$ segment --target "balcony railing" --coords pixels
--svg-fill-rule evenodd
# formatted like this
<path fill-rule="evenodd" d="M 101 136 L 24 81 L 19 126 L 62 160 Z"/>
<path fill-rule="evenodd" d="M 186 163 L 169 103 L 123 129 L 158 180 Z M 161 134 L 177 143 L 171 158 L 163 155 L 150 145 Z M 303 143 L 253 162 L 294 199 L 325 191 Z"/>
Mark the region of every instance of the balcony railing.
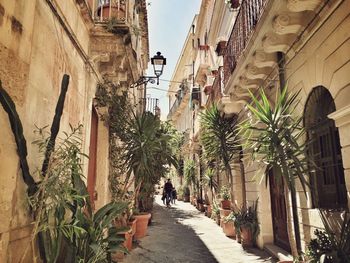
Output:
<path fill-rule="evenodd" d="M 107 22 L 113 20 L 117 23 L 125 23 L 127 19 L 127 6 L 126 4 L 127 0 L 87 0 L 91 10 L 91 14 L 94 21 L 97 22 Z"/>
<path fill-rule="evenodd" d="M 217 101 L 221 96 L 222 92 L 222 80 L 221 76 L 222 68 L 219 68 L 219 70 L 216 76 L 212 86 L 211 91 L 208 97 L 207 104 L 208 105 L 212 104 L 212 103 Z"/>
<path fill-rule="evenodd" d="M 142 98 L 141 97 L 140 102 L 145 113 L 146 112 L 150 112 L 155 115 L 157 116 L 161 116 L 160 115 L 159 100 L 156 98 Z"/>
<path fill-rule="evenodd" d="M 231 74 L 235 69 L 238 61 L 240 57 L 245 49 L 254 30 L 265 8 L 266 4 L 269 0 L 243 0 L 229 39 L 226 48 L 224 57 L 225 77 L 224 81 L 227 82 Z"/>
<path fill-rule="evenodd" d="M 188 86 L 186 82 L 185 82 L 181 84 L 178 91 L 177 90 L 176 99 L 175 101 L 171 107 L 168 115 L 168 119 L 171 119 L 171 115 L 172 117 L 174 115 L 181 104 L 181 103 L 183 100 L 183 99 L 187 94 L 189 90 Z"/>

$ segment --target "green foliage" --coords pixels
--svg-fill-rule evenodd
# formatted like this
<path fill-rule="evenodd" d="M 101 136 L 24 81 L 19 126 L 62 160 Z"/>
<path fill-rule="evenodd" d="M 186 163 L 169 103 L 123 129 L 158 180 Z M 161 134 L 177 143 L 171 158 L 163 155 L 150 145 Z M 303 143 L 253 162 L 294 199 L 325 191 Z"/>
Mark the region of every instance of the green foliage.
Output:
<path fill-rule="evenodd" d="M 191 183 L 194 188 L 196 184 L 195 166 L 195 162 L 191 159 L 188 159 L 185 161 L 184 168 L 184 175 L 185 181 L 187 185 L 191 185 Z"/>
<path fill-rule="evenodd" d="M 218 188 L 218 184 L 216 180 L 215 179 L 215 173 L 214 169 L 210 168 L 207 168 L 202 178 L 202 183 L 204 186 L 208 186 L 210 189 L 214 189 L 216 191 Z"/>
<path fill-rule="evenodd" d="M 326 263 L 330 262 L 341 263 L 350 262 L 350 218 L 347 212 L 346 214 L 345 212 L 343 221 L 341 225 L 340 233 L 336 234 L 332 229 L 327 217 L 321 211 L 321 216 L 323 223 L 325 227 L 325 231 L 323 231 L 316 229 L 314 233 L 316 238 L 312 239 L 308 245 L 306 254 L 309 260 L 309 262 L 314 263 L 322 261 Z"/>
<path fill-rule="evenodd" d="M 250 206 L 246 209 L 242 208 L 235 212 L 233 216 L 234 216 L 234 224 L 237 233 L 240 233 L 241 229 L 242 226 L 249 227 L 252 231 L 254 243 L 260 231 L 259 227 L 258 218 L 257 208 L 258 200 L 257 200 L 252 204 L 254 205 Z"/>
<path fill-rule="evenodd" d="M 29 197 L 30 203 L 35 215 L 34 237 L 41 235 L 43 239 L 43 243 L 45 247 L 45 262 L 108 262 L 108 258 L 110 253 L 117 250 L 123 250 L 122 244 L 124 239 L 117 236 L 118 230 L 112 224 L 113 220 L 125 211 L 127 204 L 113 202 L 106 205 L 93 214 L 88 192 L 85 184 L 83 180 L 82 161 L 85 156 L 81 151 L 81 139 L 80 137 L 82 125 L 76 128 L 71 127 L 71 133 L 69 134 L 64 132 L 64 139 L 59 139 L 59 143 L 53 151 L 49 162 L 46 176 L 41 178 L 38 191 L 34 195 Z M 42 138 L 32 143 L 37 145 L 41 154 L 46 151 L 49 138 L 42 128 L 38 131 Z M 40 172 L 38 176 L 43 176 Z"/>
<path fill-rule="evenodd" d="M 225 223 L 228 222 L 234 222 L 236 218 L 236 213 L 232 211 L 228 216 L 224 217 L 224 221 Z"/>
<path fill-rule="evenodd" d="M 230 190 L 228 186 L 222 186 L 220 190 L 220 194 L 222 199 L 225 200 L 229 200 L 230 198 Z"/>
<path fill-rule="evenodd" d="M 200 125 L 202 131 L 200 135 L 200 140 L 202 145 L 204 149 L 204 154 L 205 159 L 209 162 L 218 158 L 222 161 L 224 165 L 227 165 L 237 153 L 238 148 L 237 141 L 237 130 L 236 126 L 237 124 L 236 117 L 232 117 L 228 118 L 222 115 L 218 109 L 216 103 L 210 108 L 206 109 L 200 116 Z"/>
<path fill-rule="evenodd" d="M 220 215 L 220 208 L 218 204 L 217 204 L 215 200 L 214 200 L 212 204 L 212 217 L 216 217 L 216 216 Z"/>
<path fill-rule="evenodd" d="M 294 177 L 298 177 L 306 193 L 305 185 L 309 185 L 305 177 L 309 173 L 308 166 L 308 161 L 306 157 L 306 143 L 300 143 L 305 132 L 302 126 L 302 117 L 294 117 L 296 105 L 298 104 L 298 98 L 300 91 L 292 95 L 287 93 L 287 87 L 285 87 L 281 93 L 277 93 L 276 104 L 272 106 L 262 88 L 260 90 L 259 97 L 255 96 L 250 92 L 252 102 L 251 106 L 247 104 L 251 117 L 240 125 L 241 132 L 246 139 L 245 150 L 251 152 L 253 160 L 267 164 L 269 168 L 274 168 L 280 171 L 274 174 L 283 177 L 289 189 L 294 188 Z M 266 186 L 268 181 L 268 173 L 261 173 L 262 177 L 260 181 L 265 177 Z M 281 181 L 281 178 L 277 177 L 277 181 Z"/>
<path fill-rule="evenodd" d="M 128 124 L 128 131 L 124 138 L 122 138 L 124 144 L 123 155 L 125 161 L 128 177 L 132 172 L 135 176 L 135 182 L 137 186 L 142 186 L 141 188 L 144 194 L 143 196 L 150 197 L 154 191 L 154 185 L 158 183 L 161 177 L 163 177 L 167 174 L 169 165 L 172 164 L 177 168 L 177 162 L 172 148 L 170 144 L 172 135 L 166 125 L 162 125 L 159 118 L 148 112 L 146 112 L 139 116 L 135 114 Z M 142 206 L 138 208 L 142 211 Z"/>

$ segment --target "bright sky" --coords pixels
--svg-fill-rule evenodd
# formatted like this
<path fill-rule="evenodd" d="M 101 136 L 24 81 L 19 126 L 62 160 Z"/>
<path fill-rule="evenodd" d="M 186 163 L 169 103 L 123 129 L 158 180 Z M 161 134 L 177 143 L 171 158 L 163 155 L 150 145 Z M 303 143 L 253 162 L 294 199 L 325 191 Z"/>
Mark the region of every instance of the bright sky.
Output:
<path fill-rule="evenodd" d="M 163 74 L 159 79 L 170 80 L 175 68 L 178 59 L 195 14 L 199 12 L 201 0 L 146 0 L 151 5 L 148 5 L 148 18 L 149 30 L 150 52 L 150 57 L 153 57 L 159 50 L 167 60 L 167 64 L 164 68 Z M 164 81 L 160 81 L 159 87 L 158 85 L 149 83 L 147 87 L 147 93 L 151 98 L 159 98 L 162 117 L 163 120 L 166 119 L 169 109 L 167 93 L 169 82 Z M 149 64 L 147 75 L 154 75 L 152 65 Z M 161 91 L 150 88 L 155 87 L 166 91 Z"/>

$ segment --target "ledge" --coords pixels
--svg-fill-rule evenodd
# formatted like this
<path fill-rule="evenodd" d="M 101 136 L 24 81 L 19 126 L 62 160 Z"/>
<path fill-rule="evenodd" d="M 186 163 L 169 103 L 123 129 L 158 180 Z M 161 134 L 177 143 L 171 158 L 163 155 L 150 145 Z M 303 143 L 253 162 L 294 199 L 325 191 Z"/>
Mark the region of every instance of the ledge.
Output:
<path fill-rule="evenodd" d="M 329 118 L 334 120 L 336 124 L 337 127 L 340 127 L 346 125 L 350 123 L 350 105 L 348 105 L 328 115 Z"/>

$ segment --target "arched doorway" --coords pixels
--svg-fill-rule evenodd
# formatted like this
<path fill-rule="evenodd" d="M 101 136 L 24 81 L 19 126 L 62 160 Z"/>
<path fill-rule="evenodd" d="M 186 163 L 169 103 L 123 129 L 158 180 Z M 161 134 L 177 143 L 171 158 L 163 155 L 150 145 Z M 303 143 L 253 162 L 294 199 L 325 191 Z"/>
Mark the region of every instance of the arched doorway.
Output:
<path fill-rule="evenodd" d="M 307 140 L 310 144 L 308 153 L 311 158 L 310 167 L 310 180 L 313 205 L 315 208 L 334 209 L 345 208 L 347 205 L 346 187 L 344 178 L 344 174 L 338 128 L 335 125 L 334 120 L 328 118 L 328 115 L 336 110 L 334 101 L 329 91 L 325 87 L 319 86 L 312 90 L 306 102 L 304 112 L 304 126 L 307 133 Z"/>

